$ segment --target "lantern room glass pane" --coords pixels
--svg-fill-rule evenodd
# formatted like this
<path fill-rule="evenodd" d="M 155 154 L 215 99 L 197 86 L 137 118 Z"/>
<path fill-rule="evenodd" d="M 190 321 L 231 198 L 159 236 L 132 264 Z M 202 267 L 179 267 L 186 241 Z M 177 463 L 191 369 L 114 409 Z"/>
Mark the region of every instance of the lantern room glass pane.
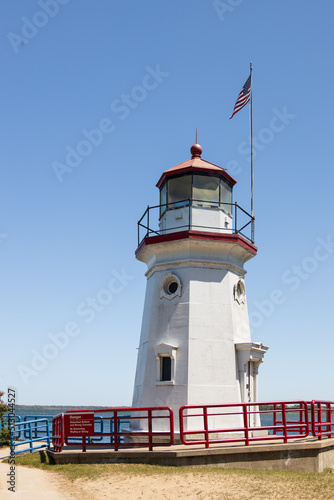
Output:
<path fill-rule="evenodd" d="M 199 175 L 193 175 L 193 204 L 199 206 L 218 206 L 219 200 L 219 178 L 211 176 Z"/>
<path fill-rule="evenodd" d="M 191 197 L 191 176 L 188 175 L 168 180 L 168 187 L 167 191 L 168 201 L 168 209 L 174 208 L 178 208 L 189 204 L 189 200 Z"/>
<path fill-rule="evenodd" d="M 220 207 L 230 214 L 232 214 L 232 205 L 231 207 L 232 199 L 232 188 L 227 183 L 222 180 L 220 182 Z"/>
<path fill-rule="evenodd" d="M 162 188 L 161 187 L 160 194 L 160 218 L 166 210 L 166 206 L 167 196 L 166 194 L 167 190 L 167 184 L 166 182 Z"/>

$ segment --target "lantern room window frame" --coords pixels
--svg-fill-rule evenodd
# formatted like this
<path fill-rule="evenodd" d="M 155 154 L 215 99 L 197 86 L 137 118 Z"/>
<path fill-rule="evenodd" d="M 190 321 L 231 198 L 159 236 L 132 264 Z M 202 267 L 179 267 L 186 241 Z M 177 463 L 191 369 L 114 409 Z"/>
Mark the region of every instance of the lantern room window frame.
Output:
<path fill-rule="evenodd" d="M 180 176 L 173 176 L 165 179 L 160 189 L 160 220 L 167 210 L 171 210 L 187 206 L 192 206 L 213 208 L 222 209 L 229 214 L 232 215 L 233 194 L 233 185 L 227 179 L 223 179 L 220 175 L 211 174 L 211 173 L 194 172 L 192 173 L 186 173 Z M 218 200 L 216 201 L 208 199 L 196 199 L 194 196 L 194 189 L 202 189 L 194 185 L 194 176 L 199 177 L 210 177 L 218 180 L 219 193 Z M 169 181 L 180 180 L 180 181 L 186 177 L 190 178 L 190 191 L 188 185 L 186 190 L 190 196 L 181 199 L 169 200 Z M 230 201 L 226 202 L 226 192 Z"/>

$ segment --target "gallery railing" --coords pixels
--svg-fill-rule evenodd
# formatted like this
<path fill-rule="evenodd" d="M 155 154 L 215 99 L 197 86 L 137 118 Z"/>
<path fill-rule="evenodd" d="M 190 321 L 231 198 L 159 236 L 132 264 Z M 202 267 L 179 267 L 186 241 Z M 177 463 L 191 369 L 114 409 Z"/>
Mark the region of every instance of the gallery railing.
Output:
<path fill-rule="evenodd" d="M 202 231 L 221 232 L 233 234 L 239 234 L 254 244 L 254 238 L 255 218 L 236 203 L 211 202 L 206 200 L 185 199 L 176 202 L 153 206 L 148 206 L 138 222 L 138 247 L 143 239 L 149 236 L 160 235 L 182 230 L 186 231 L 195 230 Z M 223 227 L 207 226 L 195 224 L 192 218 L 192 208 L 199 208 L 219 210 L 231 218 L 231 227 Z M 168 212 L 172 210 L 180 209 L 186 207 L 184 223 L 173 227 L 164 228 L 160 227 L 163 216 Z"/>

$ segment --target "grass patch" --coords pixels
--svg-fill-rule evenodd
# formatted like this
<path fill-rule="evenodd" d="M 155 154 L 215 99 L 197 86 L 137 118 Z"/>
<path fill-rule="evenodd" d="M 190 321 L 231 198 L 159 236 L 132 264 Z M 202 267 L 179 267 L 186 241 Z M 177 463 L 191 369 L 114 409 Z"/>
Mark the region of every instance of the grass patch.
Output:
<path fill-rule="evenodd" d="M 82 479 L 93 480 L 97 479 L 101 476 L 110 472 L 110 464 L 73 464 L 55 465 L 49 462 L 48 454 L 44 451 L 37 452 L 16 456 L 15 463 L 16 465 L 30 467 L 62 474 L 67 480 L 74 481 L 79 478 Z"/>
<path fill-rule="evenodd" d="M 334 469 L 326 468 L 322 474 L 316 473 L 271 470 L 260 470 L 224 468 L 220 467 L 191 466 L 178 467 L 138 464 L 71 464 L 57 465 L 50 463 L 48 455 L 45 451 L 37 452 L 16 456 L 16 464 L 24 466 L 37 468 L 50 471 L 63 473 L 73 480 L 79 477 L 90 479 L 96 478 L 106 473 L 121 474 L 125 473 L 142 476 L 163 475 L 181 475 L 189 473 L 196 474 L 205 474 L 209 476 L 231 475 L 235 475 L 247 477 L 291 479 L 307 481 L 316 481 L 326 475 L 330 481 L 334 483 L 334 474 L 331 474 Z"/>

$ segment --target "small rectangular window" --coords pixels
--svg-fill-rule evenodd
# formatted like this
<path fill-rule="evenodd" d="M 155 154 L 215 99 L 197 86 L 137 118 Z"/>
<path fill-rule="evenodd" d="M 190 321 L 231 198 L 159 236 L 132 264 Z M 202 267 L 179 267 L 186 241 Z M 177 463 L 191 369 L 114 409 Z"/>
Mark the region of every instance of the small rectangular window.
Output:
<path fill-rule="evenodd" d="M 171 357 L 167 356 L 164 356 L 160 358 L 161 360 L 161 381 L 171 381 Z"/>

